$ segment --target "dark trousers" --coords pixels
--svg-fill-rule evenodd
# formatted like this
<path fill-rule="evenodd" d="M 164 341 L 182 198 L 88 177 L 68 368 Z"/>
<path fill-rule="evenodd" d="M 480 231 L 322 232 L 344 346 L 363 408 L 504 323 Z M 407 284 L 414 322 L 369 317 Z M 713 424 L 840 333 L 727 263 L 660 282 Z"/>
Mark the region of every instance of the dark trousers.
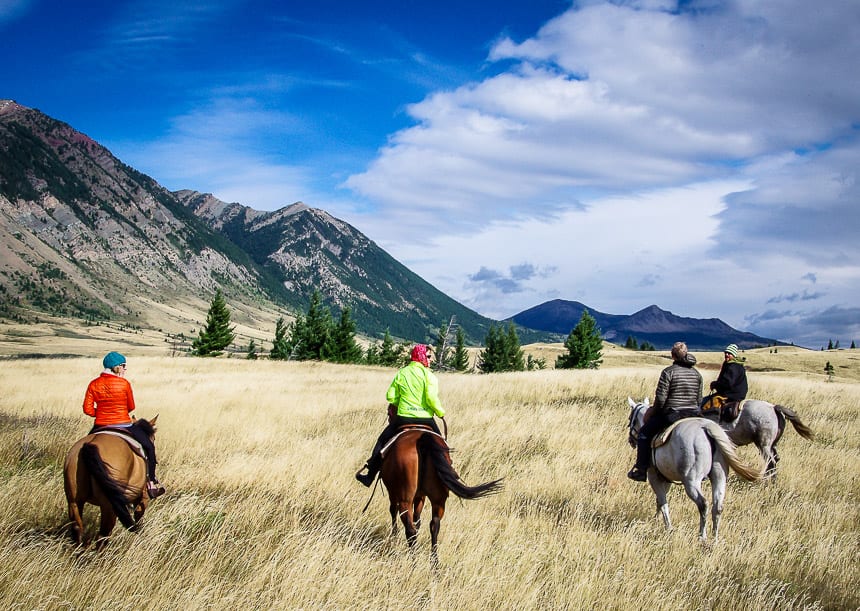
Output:
<path fill-rule="evenodd" d="M 379 436 L 375 445 L 371 456 L 367 463 L 369 472 L 373 474 L 377 473 L 381 467 L 382 459 L 381 450 L 397 433 L 401 426 L 406 425 L 425 425 L 431 427 L 433 431 L 441 435 L 440 430 L 434 418 L 404 418 L 397 416 L 390 419 L 389 423 Z"/>
<path fill-rule="evenodd" d="M 645 471 L 650 466 L 651 460 L 651 442 L 654 437 L 665 429 L 679 420 L 686 418 L 699 416 L 699 409 L 685 409 L 683 410 L 671 410 L 655 412 L 643 425 L 640 430 L 637 439 L 637 456 L 635 466 L 638 470 Z"/>
<path fill-rule="evenodd" d="M 157 462 L 154 444 L 148 435 L 137 426 L 133 425 L 129 427 L 93 426 L 89 433 L 91 434 L 100 430 L 108 429 L 115 430 L 128 435 L 140 443 L 146 456 L 147 470 L 147 478 L 151 481 L 157 481 L 155 473 L 155 467 Z"/>

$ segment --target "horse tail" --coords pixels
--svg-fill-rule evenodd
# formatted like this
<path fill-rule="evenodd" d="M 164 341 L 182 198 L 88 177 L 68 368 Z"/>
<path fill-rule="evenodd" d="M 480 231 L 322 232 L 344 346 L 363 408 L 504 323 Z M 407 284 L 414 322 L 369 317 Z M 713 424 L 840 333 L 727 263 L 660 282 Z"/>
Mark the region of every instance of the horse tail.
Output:
<path fill-rule="evenodd" d="M 448 448 L 439 442 L 439 438 L 431 434 L 423 434 L 418 442 L 418 448 L 420 453 L 428 457 L 439 478 L 451 492 L 462 499 L 477 499 L 500 491 L 502 487 L 502 478 L 474 486 L 469 486 L 464 483 L 450 462 Z"/>
<path fill-rule="evenodd" d="M 777 413 L 782 415 L 791 422 L 797 432 L 805 439 L 812 440 L 815 438 L 815 434 L 812 430 L 800 420 L 799 416 L 792 410 L 784 406 L 778 405 L 774 405 L 774 409 Z"/>
<path fill-rule="evenodd" d="M 118 482 L 111 477 L 101 457 L 97 446 L 92 443 L 85 443 L 82 447 L 80 455 L 91 476 L 99 485 L 117 517 L 124 527 L 131 530 L 135 526 L 135 522 L 129 510 L 128 502 L 125 496 L 126 491 Z"/>
<path fill-rule="evenodd" d="M 714 422 L 709 420 L 704 420 L 703 427 L 706 433 L 716 444 L 719 450 L 726 459 L 729 465 L 739 476 L 748 481 L 758 481 L 762 479 L 764 470 L 762 466 L 756 467 L 743 463 L 737 455 L 736 448 L 726 433 L 719 425 Z"/>

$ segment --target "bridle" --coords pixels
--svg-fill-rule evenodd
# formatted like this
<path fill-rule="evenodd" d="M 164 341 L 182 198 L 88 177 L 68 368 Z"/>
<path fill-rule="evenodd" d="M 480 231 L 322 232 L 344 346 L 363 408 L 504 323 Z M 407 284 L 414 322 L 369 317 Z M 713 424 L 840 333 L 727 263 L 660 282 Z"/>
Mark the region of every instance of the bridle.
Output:
<path fill-rule="evenodd" d="M 631 408 L 628 425 L 628 442 L 632 447 L 636 447 L 638 435 L 642 425 L 642 419 L 640 416 L 647 407 L 644 403 L 639 402 Z"/>

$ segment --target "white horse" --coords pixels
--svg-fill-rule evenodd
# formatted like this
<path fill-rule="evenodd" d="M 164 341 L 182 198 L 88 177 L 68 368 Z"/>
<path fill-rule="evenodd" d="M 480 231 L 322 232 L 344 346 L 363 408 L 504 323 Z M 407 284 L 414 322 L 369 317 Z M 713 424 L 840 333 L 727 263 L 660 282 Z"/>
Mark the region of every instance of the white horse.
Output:
<path fill-rule="evenodd" d="M 729 466 L 741 477 L 749 481 L 756 481 L 762 478 L 762 468 L 749 466 L 741 462 L 729 437 L 716 423 L 704 418 L 688 418 L 679 421 L 668 430 L 668 439 L 653 449 L 653 461 L 647 472 L 648 481 L 655 493 L 657 510 L 661 513 L 667 531 L 672 529 L 667 499 L 667 493 L 672 483 L 680 483 L 699 510 L 699 539 L 706 541 L 707 502 L 701 489 L 701 483 L 706 477 L 710 480 L 712 491 L 712 529 L 715 542 L 718 538 Z M 628 397 L 631 408 L 630 432 L 633 436 L 634 412 L 644 412 L 648 407 L 648 400 L 638 404 Z M 655 444 L 664 437 L 664 433 L 655 437 Z"/>
<path fill-rule="evenodd" d="M 720 425 L 727 433 L 732 442 L 737 446 L 743 446 L 751 443 L 755 444 L 766 466 L 767 477 L 775 477 L 776 467 L 779 457 L 776 446 L 786 427 L 786 421 L 791 422 L 796 431 L 804 438 L 810 440 L 814 439 L 814 432 L 802 422 L 796 413 L 791 409 L 764 401 L 751 399 L 744 401 L 738 417 L 733 422 L 721 422 Z M 636 404 L 632 399 L 627 398 L 631 408 L 629 428 L 630 436 L 628 440 L 632 447 L 636 447 L 636 438 L 643 421 L 644 414 L 649 405 L 647 399 L 640 404 Z"/>
<path fill-rule="evenodd" d="M 776 471 L 776 464 L 779 460 L 779 456 L 776 446 L 786 427 L 786 420 L 790 421 L 797 432 L 804 438 L 810 440 L 814 439 L 814 432 L 802 422 L 795 412 L 788 408 L 760 400 L 745 400 L 738 416 L 733 422 L 720 422 L 721 427 L 726 431 L 733 443 L 738 447 L 752 443 L 756 445 L 766 465 L 766 472 L 768 476 L 775 477 Z"/>

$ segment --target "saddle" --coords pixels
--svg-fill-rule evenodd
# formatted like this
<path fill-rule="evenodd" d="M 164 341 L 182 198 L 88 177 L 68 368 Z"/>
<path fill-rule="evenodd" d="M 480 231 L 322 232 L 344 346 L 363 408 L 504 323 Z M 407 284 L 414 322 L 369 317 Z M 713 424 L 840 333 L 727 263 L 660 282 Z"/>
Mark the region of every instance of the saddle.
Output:
<path fill-rule="evenodd" d="M 739 415 L 742 405 L 742 401 L 731 401 L 725 396 L 717 394 L 712 394 L 704 399 L 700 409 L 703 417 L 710 417 L 716 421 L 723 422 L 733 422 Z"/>
<path fill-rule="evenodd" d="M 145 460 L 147 460 L 146 454 L 141 444 L 122 428 L 117 428 L 105 427 L 91 433 L 95 435 L 107 434 L 122 438 L 129 446 L 133 452 Z"/>
<path fill-rule="evenodd" d="M 415 430 L 420 430 L 436 436 L 445 441 L 443 437 L 434 431 L 430 426 L 422 424 L 404 424 L 399 427 L 397 433 L 381 448 L 380 453 L 383 458 L 385 457 L 387 451 L 401 436 L 410 431 Z"/>

